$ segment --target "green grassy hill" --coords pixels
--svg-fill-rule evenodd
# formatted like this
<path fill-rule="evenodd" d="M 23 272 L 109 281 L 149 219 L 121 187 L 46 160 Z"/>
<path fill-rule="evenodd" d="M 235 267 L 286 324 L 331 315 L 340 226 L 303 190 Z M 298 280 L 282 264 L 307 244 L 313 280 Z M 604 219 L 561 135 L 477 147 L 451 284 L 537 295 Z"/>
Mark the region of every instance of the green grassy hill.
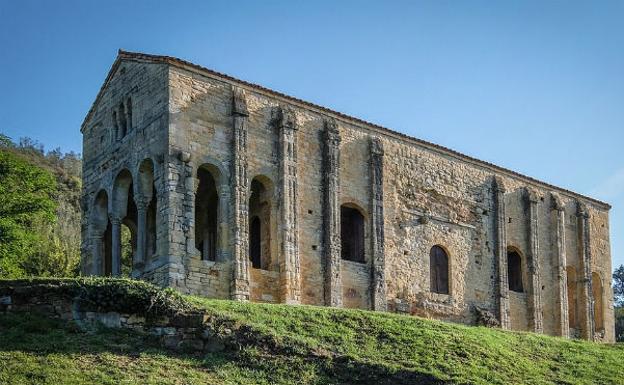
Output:
<path fill-rule="evenodd" d="M 178 353 L 159 347 L 153 337 L 133 332 L 101 328 L 85 332 L 74 325 L 29 314 L 0 314 L 0 384 L 333 384 L 624 384 L 624 346 L 601 344 L 452 324 L 393 314 L 316 307 L 241 303 L 174 295 L 164 292 L 169 298 L 167 307 L 206 309 L 215 331 L 236 336 L 236 344 L 220 352 L 207 354 Z M 160 296 L 164 293 L 145 284 L 119 280 L 108 280 L 106 284 L 131 286 L 132 293 L 116 298 L 134 296 L 142 290 L 150 296 Z M 73 280 L 85 290 L 92 286 L 100 290 L 103 281 Z"/>

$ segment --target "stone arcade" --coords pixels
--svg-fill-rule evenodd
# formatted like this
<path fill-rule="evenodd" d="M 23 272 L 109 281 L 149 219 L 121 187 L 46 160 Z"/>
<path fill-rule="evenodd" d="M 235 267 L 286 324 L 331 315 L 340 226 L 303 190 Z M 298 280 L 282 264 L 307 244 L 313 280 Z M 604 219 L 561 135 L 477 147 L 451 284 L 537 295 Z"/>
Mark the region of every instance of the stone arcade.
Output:
<path fill-rule="evenodd" d="M 502 328 L 613 342 L 614 336 L 608 213 L 610 205 L 435 145 L 174 58 L 120 51 L 82 126 L 84 162 L 82 269 L 84 274 L 119 275 L 122 271 L 122 226 L 131 234 L 131 263 L 124 267 L 133 276 L 189 293 L 219 298 L 268 302 L 297 303 L 401 312 L 470 324 L 492 313 Z"/>

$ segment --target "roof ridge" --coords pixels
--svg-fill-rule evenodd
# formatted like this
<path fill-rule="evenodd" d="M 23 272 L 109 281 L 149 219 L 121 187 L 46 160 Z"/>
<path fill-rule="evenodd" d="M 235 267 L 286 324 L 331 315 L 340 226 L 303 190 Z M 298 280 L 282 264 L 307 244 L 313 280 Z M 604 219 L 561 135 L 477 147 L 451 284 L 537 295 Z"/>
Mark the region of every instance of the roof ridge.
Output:
<path fill-rule="evenodd" d="M 582 198 L 603 206 L 608 210 L 613 206 L 605 202 L 534 178 L 512 170 L 462 153 L 447 147 L 423 140 L 395 130 L 322 106 L 270 89 L 260 85 L 243 80 L 234 77 L 176 57 L 135 52 L 119 49 L 117 57 L 112 66 L 105 81 L 100 89 L 92 106 L 88 112 L 81 127 L 82 131 L 105 87 L 112 77 L 114 71 L 122 59 L 140 59 L 162 62 L 172 65 L 189 67 L 235 83 L 279 97 L 349 121 L 364 125 L 387 134 L 391 134 L 446 153 L 449 155 L 473 162 L 485 167 L 494 169 L 545 187 L 557 190 L 579 198 Z"/>

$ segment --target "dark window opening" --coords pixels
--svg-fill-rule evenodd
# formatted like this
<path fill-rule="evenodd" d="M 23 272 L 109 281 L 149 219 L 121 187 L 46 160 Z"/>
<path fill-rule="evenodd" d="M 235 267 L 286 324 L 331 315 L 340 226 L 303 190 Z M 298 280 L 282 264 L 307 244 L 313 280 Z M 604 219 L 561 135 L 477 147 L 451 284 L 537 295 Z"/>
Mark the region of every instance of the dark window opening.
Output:
<path fill-rule="evenodd" d="M 448 271 L 449 273 L 448 255 L 442 247 L 435 245 L 430 249 L 430 287 L 432 292 L 442 294 L 449 294 L 449 288 Z"/>
<path fill-rule="evenodd" d="M 262 268 L 261 251 L 261 225 L 259 217 L 254 216 L 251 221 L 250 228 L 249 239 L 249 249 L 250 259 L 252 263 L 252 267 L 258 269 Z"/>
<path fill-rule="evenodd" d="M 124 105 L 122 102 L 119 106 L 119 111 L 118 115 L 119 119 L 119 124 L 121 132 L 121 138 L 125 137 L 127 133 L 127 124 L 125 110 Z"/>
<path fill-rule="evenodd" d="M 216 188 L 216 184 L 211 172 L 204 168 L 199 168 L 197 174 L 199 181 L 196 195 L 195 210 L 195 239 L 196 247 L 200 252 L 202 260 L 216 261 L 218 232 L 217 220 L 219 200 Z"/>
<path fill-rule="evenodd" d="M 523 292 L 522 269 L 522 259 L 518 252 L 514 251 L 508 251 L 507 257 L 508 267 L 508 274 L 509 290 L 516 292 Z"/>
<path fill-rule="evenodd" d="M 361 263 L 365 262 L 365 252 L 364 245 L 365 241 L 364 226 L 364 218 L 360 211 L 354 208 L 341 206 L 341 253 L 342 259 Z"/>
<path fill-rule="evenodd" d="M 120 135 L 119 125 L 117 117 L 117 112 L 113 110 L 112 117 L 114 129 L 113 134 L 114 134 L 114 138 L 112 139 L 116 140 L 120 139 L 121 136 Z"/>
<path fill-rule="evenodd" d="M 127 123 L 128 131 L 131 131 L 133 127 L 132 118 L 132 105 L 131 98 L 129 98 L 128 97 L 126 106 L 127 116 Z"/>
<path fill-rule="evenodd" d="M 272 258 L 271 245 L 272 232 L 271 229 L 271 210 L 272 188 L 269 180 L 262 177 L 256 177 L 252 179 L 250 186 L 249 211 L 249 232 L 248 236 L 249 258 L 252 263 L 252 267 L 257 269 L 270 270 L 278 269 L 278 266 Z"/>

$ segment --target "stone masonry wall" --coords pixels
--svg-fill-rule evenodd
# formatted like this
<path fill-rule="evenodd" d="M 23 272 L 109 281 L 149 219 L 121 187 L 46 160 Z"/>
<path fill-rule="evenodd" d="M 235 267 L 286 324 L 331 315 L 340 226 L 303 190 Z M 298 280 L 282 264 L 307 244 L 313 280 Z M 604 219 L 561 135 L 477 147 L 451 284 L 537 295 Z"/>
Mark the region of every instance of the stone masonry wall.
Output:
<path fill-rule="evenodd" d="M 169 65 L 165 72 L 169 87 L 167 109 L 168 135 L 160 145 L 162 164 L 159 175 L 166 193 L 162 220 L 168 229 L 160 252 L 168 260 L 166 285 L 206 296 L 269 302 L 288 302 L 398 311 L 474 325 L 477 306 L 495 314 L 504 328 L 614 341 L 607 207 L 599 203 L 437 147 L 368 125 L 224 76 L 202 70 L 187 64 Z M 199 167 L 209 170 L 214 179 L 219 199 L 217 261 L 202 261 L 194 241 L 194 210 Z M 258 180 L 266 191 L 268 241 L 264 240 L 272 264 L 263 270 L 251 268 L 248 258 L 248 225 L 240 222 L 248 216 L 251 181 Z M 334 222 L 328 227 L 328 213 L 340 216 L 340 204 L 357 209 L 364 216 L 364 262 L 334 261 L 339 251 L 340 227 Z M 448 254 L 449 294 L 431 292 L 429 251 L 436 244 Z M 507 250 L 516 250 L 522 257 L 523 293 L 511 292 L 507 286 Z M 604 328 L 593 327 L 594 309 L 591 276 L 601 277 Z M 572 307 L 568 301 L 566 269 L 573 266 L 577 273 Z M 97 170 L 91 154 L 93 135 L 85 135 L 85 166 Z M 569 312 L 574 312 L 578 325 L 568 325 Z M 331 185 L 331 175 L 337 175 L 337 186 Z M 88 186 L 89 195 L 97 189 Z M 161 65 L 152 70 L 162 73 Z"/>

